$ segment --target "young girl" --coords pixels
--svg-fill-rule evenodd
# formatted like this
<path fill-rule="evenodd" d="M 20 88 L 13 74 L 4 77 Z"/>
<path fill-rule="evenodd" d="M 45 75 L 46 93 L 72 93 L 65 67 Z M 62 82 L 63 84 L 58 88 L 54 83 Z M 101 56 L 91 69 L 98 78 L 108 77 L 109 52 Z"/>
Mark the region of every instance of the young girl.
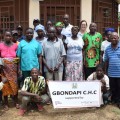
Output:
<path fill-rule="evenodd" d="M 104 101 L 104 104 L 107 104 L 109 101 L 110 96 L 109 87 L 109 80 L 108 76 L 104 74 L 103 69 L 103 67 L 100 63 L 98 66 L 97 64 L 96 71 L 97 72 L 93 72 L 87 79 L 87 81 L 92 81 L 97 80 L 101 82 L 101 87 L 102 95 L 101 99 L 101 103 L 102 105 Z"/>

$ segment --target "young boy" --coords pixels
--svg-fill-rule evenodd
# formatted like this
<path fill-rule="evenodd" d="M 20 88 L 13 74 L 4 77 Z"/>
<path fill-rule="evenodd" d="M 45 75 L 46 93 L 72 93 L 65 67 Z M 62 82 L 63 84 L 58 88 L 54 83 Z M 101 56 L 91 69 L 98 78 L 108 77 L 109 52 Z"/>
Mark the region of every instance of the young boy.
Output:
<path fill-rule="evenodd" d="M 44 77 L 40 76 L 39 75 L 39 70 L 37 68 L 33 68 L 31 71 L 31 76 L 26 78 L 25 79 L 24 84 L 20 92 L 20 93 L 22 96 L 22 104 L 19 112 L 19 116 L 20 114 L 21 116 L 25 114 L 27 108 L 27 104 L 30 102 L 32 102 L 36 103 L 37 106 L 39 111 L 42 111 L 43 109 L 42 105 L 43 103 L 47 103 L 49 100 L 49 98 L 47 94 L 45 94 L 46 83 Z"/>
<path fill-rule="evenodd" d="M 101 104 L 104 104 L 102 103 L 107 104 L 108 103 L 110 98 L 109 85 L 109 80 L 108 76 L 104 74 L 103 69 L 103 67 L 100 63 L 98 66 L 97 64 L 96 71 L 97 72 L 93 72 L 87 79 L 88 81 L 92 81 L 97 80 L 101 82 L 101 89 L 102 93 Z"/>

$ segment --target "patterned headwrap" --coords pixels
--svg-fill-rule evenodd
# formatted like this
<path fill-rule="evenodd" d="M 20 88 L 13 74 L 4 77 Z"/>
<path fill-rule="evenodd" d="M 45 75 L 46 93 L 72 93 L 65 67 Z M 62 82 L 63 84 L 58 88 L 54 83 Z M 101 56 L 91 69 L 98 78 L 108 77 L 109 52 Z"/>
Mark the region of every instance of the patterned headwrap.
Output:
<path fill-rule="evenodd" d="M 58 22 L 54 25 L 57 27 L 57 26 L 64 27 L 64 24 L 62 22 Z"/>

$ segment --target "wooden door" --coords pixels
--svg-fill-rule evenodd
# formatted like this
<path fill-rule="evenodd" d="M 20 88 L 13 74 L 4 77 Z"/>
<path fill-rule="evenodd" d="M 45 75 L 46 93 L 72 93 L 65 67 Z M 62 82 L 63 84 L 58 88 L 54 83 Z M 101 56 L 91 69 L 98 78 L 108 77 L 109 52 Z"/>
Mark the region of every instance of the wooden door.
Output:
<path fill-rule="evenodd" d="M 52 20 L 55 24 L 55 22 L 62 21 L 62 18 L 65 13 L 69 14 L 70 16 L 70 23 L 74 25 L 79 25 L 80 17 L 80 0 L 43 0 L 45 1 L 41 1 L 40 4 L 40 19 L 42 24 L 45 25 L 47 21 L 48 20 Z"/>
<path fill-rule="evenodd" d="M 1 39 L 3 35 L 3 34 L 5 31 L 6 30 L 11 28 L 12 30 L 14 27 L 14 18 L 15 14 L 14 7 L 14 0 L 8 1 L 10 0 L 1 0 L 0 3 L 0 29 Z"/>
<path fill-rule="evenodd" d="M 29 17 L 28 19 L 29 15 L 28 17 L 29 10 L 28 12 L 29 8 L 29 0 L 0 0 L 0 40 L 3 39 L 3 35 L 6 30 L 11 30 L 16 29 L 16 26 L 19 25 L 23 26 L 23 27 L 25 30 L 27 26 L 28 28 L 28 23 Z"/>
<path fill-rule="evenodd" d="M 105 28 L 110 27 L 111 27 L 115 28 L 116 32 L 118 28 L 118 3 L 114 0 L 93 0 L 93 4 L 92 15 L 92 21 L 96 23 L 97 23 L 98 29 L 99 32 L 104 33 Z"/>

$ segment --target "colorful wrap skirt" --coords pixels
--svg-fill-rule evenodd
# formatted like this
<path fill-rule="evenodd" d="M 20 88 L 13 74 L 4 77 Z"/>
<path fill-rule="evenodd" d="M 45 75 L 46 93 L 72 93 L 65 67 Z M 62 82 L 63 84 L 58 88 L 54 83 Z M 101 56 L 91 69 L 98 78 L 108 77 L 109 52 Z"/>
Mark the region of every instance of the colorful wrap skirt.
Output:
<path fill-rule="evenodd" d="M 66 70 L 66 78 L 65 76 L 66 80 L 67 81 L 82 81 L 83 79 L 83 66 L 82 61 L 67 61 Z"/>
<path fill-rule="evenodd" d="M 12 95 L 16 95 L 18 92 L 17 77 L 17 72 L 18 74 L 17 70 L 18 66 L 17 68 L 18 63 L 17 65 L 18 61 L 18 59 L 16 58 L 13 59 L 3 58 L 4 65 L 2 71 L 2 77 L 6 77 L 8 81 L 8 82 L 5 83 L 3 88 L 2 89 L 3 96 Z"/>

